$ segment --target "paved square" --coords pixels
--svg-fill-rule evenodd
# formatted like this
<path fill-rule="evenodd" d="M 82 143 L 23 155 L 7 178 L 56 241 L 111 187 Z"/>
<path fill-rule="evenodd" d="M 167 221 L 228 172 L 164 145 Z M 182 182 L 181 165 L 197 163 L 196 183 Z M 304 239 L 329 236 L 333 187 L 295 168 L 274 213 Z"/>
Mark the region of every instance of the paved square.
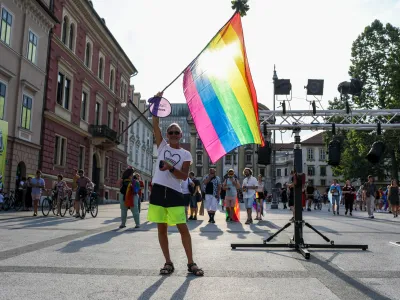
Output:
<path fill-rule="evenodd" d="M 119 229 L 119 205 L 101 205 L 97 219 L 88 217 L 84 220 L 67 217 L 31 217 L 31 213 L 0 213 L 0 266 L 1 280 L 0 299 L 214 299 L 400 299 L 400 247 L 389 244 L 400 239 L 400 221 L 387 214 L 376 214 L 376 220 L 365 219 L 365 213 L 355 212 L 354 217 L 330 215 L 325 207 L 320 211 L 304 212 L 304 219 L 338 244 L 369 244 L 369 251 L 328 249 L 310 250 L 312 259 L 306 260 L 298 253 L 284 249 L 241 249 L 231 250 L 230 243 L 262 243 L 262 239 L 271 235 L 288 222 L 291 213 L 286 210 L 269 210 L 263 220 L 249 226 L 242 223 L 225 223 L 223 213 L 216 213 L 217 224 L 209 224 L 207 217 L 199 217 L 198 221 L 189 222 L 194 248 L 195 261 L 205 270 L 205 277 L 197 278 L 187 274 L 185 254 L 176 228 L 170 228 L 170 248 L 176 271 L 170 277 L 163 277 L 157 274 L 164 261 L 158 243 L 156 225 L 146 221 L 147 203 L 143 203 L 141 218 L 142 225 L 140 229 L 134 229 L 132 217 L 128 219 L 127 229 Z M 317 234 L 305 227 L 304 236 L 306 243 L 326 243 Z M 293 225 L 271 242 L 287 243 L 293 234 Z M 242 210 L 242 220 L 246 216 Z"/>

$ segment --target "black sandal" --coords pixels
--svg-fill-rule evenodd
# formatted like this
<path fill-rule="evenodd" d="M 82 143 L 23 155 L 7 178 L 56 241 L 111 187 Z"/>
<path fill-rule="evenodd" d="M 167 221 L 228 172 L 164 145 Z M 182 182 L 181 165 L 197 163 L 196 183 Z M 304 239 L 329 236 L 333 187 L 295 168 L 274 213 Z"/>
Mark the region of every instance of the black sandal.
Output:
<path fill-rule="evenodd" d="M 174 266 L 172 262 L 168 262 L 166 263 L 165 263 L 163 268 L 161 269 L 160 270 L 160 275 L 169 275 L 173 273 L 174 271 Z"/>
<path fill-rule="evenodd" d="M 187 264 L 188 269 L 188 273 L 189 272 L 196 276 L 202 276 L 204 275 L 204 271 L 202 269 L 198 268 L 197 264 L 195 263 L 190 263 L 192 264 Z M 196 268 L 193 268 L 194 267 Z"/>

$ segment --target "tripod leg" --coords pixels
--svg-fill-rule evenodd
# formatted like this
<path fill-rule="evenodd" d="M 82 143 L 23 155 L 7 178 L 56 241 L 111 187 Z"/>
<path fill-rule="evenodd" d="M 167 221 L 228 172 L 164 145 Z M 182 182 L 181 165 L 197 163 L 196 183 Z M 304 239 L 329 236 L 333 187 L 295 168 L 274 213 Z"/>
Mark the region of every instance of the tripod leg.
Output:
<path fill-rule="evenodd" d="M 278 234 L 287 228 L 291 225 L 291 222 L 288 223 L 282 228 L 274 234 L 264 241 L 267 242 L 268 242 L 278 235 Z"/>
<path fill-rule="evenodd" d="M 306 226 L 315 232 L 325 240 L 325 241 L 330 242 L 331 242 L 331 240 L 316 229 L 311 225 L 309 223 L 305 222 L 305 226 Z"/>

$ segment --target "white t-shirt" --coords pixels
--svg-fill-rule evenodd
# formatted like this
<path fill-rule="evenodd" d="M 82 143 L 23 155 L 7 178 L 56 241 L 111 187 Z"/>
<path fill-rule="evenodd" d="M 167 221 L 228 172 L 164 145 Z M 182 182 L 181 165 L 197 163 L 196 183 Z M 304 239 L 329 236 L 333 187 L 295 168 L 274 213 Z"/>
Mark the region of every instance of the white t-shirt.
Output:
<path fill-rule="evenodd" d="M 188 187 L 189 183 L 193 183 L 191 179 L 189 178 L 185 180 L 182 180 L 181 185 L 182 193 L 185 194 L 190 194 L 189 188 Z"/>
<path fill-rule="evenodd" d="M 257 181 L 257 186 L 258 186 L 256 191 L 259 192 L 264 192 L 264 182 L 261 182 L 261 183 Z"/>
<path fill-rule="evenodd" d="M 167 170 L 165 171 L 159 171 L 159 165 L 160 161 L 163 160 L 174 166 L 176 169 L 181 170 L 183 163 L 184 162 L 188 161 L 192 164 L 192 157 L 190 152 L 182 148 L 178 149 L 173 148 L 163 139 L 158 148 L 158 157 L 156 165 L 155 172 L 153 179 L 153 183 L 165 186 L 175 190 L 182 193 L 181 184 L 181 180 L 176 178 L 172 173 Z"/>
<path fill-rule="evenodd" d="M 255 177 L 251 176 L 250 177 L 246 177 L 243 181 L 243 187 L 246 186 L 258 186 L 258 181 Z M 245 192 L 243 192 L 243 198 L 252 198 L 255 196 L 256 190 L 254 189 L 249 189 Z"/>

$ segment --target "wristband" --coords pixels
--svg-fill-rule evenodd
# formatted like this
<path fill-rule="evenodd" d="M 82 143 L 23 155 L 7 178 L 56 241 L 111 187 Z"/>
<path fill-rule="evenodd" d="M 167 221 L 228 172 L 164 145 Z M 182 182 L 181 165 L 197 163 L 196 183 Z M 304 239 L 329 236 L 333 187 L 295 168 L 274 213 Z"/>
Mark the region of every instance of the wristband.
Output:
<path fill-rule="evenodd" d="M 173 167 L 168 171 L 172 173 L 175 171 L 175 167 Z"/>

